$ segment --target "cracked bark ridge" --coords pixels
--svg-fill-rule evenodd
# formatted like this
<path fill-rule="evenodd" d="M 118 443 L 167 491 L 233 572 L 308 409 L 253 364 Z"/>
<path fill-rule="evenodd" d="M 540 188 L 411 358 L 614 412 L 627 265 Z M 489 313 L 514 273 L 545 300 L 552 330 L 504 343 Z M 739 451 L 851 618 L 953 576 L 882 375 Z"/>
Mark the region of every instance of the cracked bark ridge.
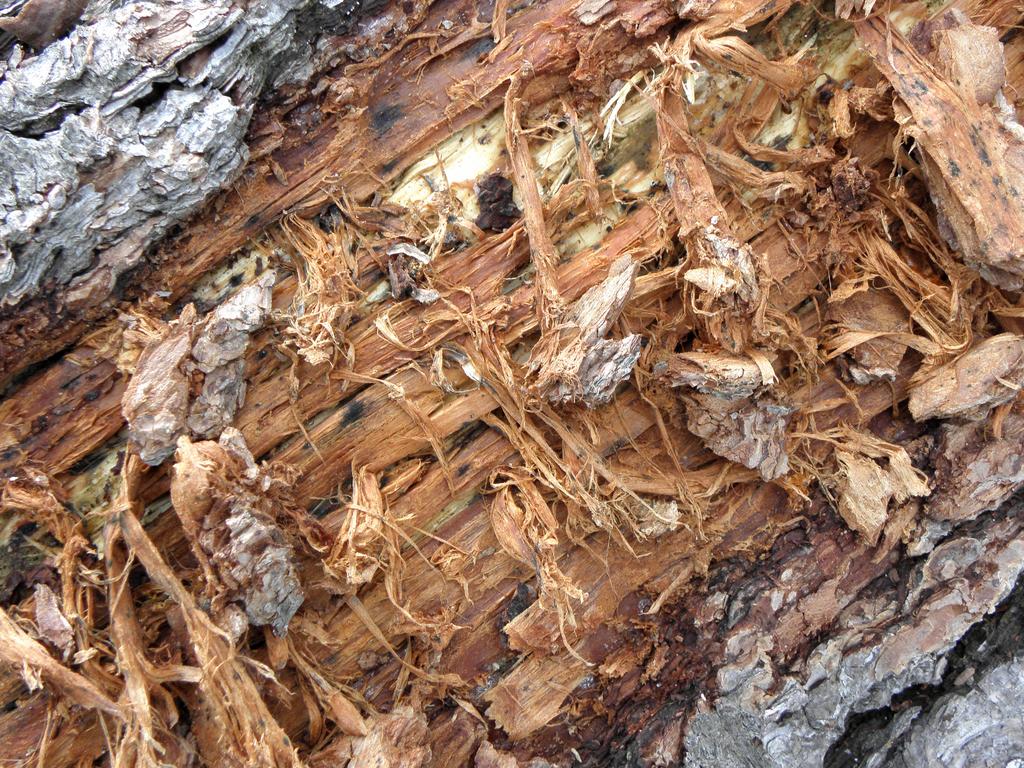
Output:
<path fill-rule="evenodd" d="M 926 715 L 913 722 L 898 751 L 886 764 L 890 768 L 929 768 L 940 765 L 946 768 L 1013 768 L 1021 764 L 1021 746 L 1024 742 L 1024 721 L 1020 714 L 1020 704 L 1024 699 L 1024 658 L 1014 658 L 987 671 L 965 692 L 948 694 L 940 698 Z"/>
<path fill-rule="evenodd" d="M 713 768 L 737 765 L 796 768 L 821 766 L 830 746 L 840 738 L 851 715 L 887 706 L 895 695 L 915 685 L 937 685 L 946 669 L 946 654 L 964 634 L 1009 595 L 1024 566 L 1024 526 L 1020 518 L 1022 502 L 1018 499 L 989 519 L 966 526 L 937 546 L 902 578 L 849 602 L 831 581 L 803 607 L 804 622 L 836 609 L 839 619 L 826 638 L 786 672 L 776 666 L 771 653 L 780 639 L 739 622 L 725 639 L 727 662 L 716 672 L 720 695 L 713 706 L 703 706 L 690 722 L 686 737 L 686 767 Z"/>
<path fill-rule="evenodd" d="M 303 594 L 293 562 L 293 553 L 280 530 L 270 518 L 250 503 L 239 501 L 231 505 L 226 515 L 214 514 L 207 518 L 199 539 L 229 589 L 242 597 L 249 622 L 256 626 L 270 626 L 276 635 L 283 636 L 292 617 L 303 602 Z"/>
<path fill-rule="evenodd" d="M 257 98 L 266 85 L 276 87 L 308 78 L 319 53 L 314 47 L 325 30 L 343 30 L 352 24 L 363 3 L 359 0 L 336 2 L 308 0 L 266 0 L 246 5 L 225 1 L 179 0 L 171 3 L 123 2 L 108 11 L 87 15 L 69 34 L 33 55 L 11 60 L 0 72 L 0 305 L 8 306 L 39 293 L 44 284 L 62 289 L 62 304 L 71 309 L 93 306 L 107 298 L 119 276 L 142 260 L 145 248 L 238 176 L 248 157 L 244 136 Z"/>

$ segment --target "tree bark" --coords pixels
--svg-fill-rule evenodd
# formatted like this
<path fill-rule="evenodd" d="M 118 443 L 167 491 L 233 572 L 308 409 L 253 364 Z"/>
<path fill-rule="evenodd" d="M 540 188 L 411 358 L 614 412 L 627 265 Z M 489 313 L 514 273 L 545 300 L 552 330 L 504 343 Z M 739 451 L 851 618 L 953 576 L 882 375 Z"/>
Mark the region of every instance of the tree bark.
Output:
<path fill-rule="evenodd" d="M 0 759 L 15 765 L 563 766 L 1004 766 L 1024 752 L 1020 684 L 1024 343 L 1019 289 L 1024 269 L 1024 136 L 1013 100 L 1024 90 L 1022 15 L 1015 3 L 957 0 L 941 8 L 753 0 L 472 2 L 70 3 L 31 1 L 10 7 L 0 81 L 0 469 L 5 479 L 0 530 Z"/>

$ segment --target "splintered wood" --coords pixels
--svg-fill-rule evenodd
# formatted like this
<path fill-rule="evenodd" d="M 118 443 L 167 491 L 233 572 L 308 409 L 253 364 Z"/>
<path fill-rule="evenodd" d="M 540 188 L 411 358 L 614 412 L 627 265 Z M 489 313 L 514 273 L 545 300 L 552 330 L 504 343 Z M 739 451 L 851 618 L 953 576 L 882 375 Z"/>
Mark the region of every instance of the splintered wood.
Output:
<path fill-rule="evenodd" d="M 800 620 L 824 632 L 870 583 L 965 522 L 979 527 L 1024 484 L 1024 303 L 1024 136 L 1015 101 L 1024 90 L 1024 16 L 1014 3 L 889 4 L 734 0 L 496 3 L 486 13 L 461 0 L 446 0 L 379 57 L 350 44 L 294 110 L 315 109 L 319 160 L 302 154 L 297 136 L 282 133 L 271 181 L 247 177 L 192 224 L 206 233 L 198 266 L 155 262 L 145 279 L 166 292 L 124 302 L 71 347 L 10 384 L 0 405 L 0 504 L 0 762 L 7 764 L 538 768 L 636 753 L 639 766 L 716 765 L 685 754 L 686 723 L 719 694 L 724 632 L 735 624 L 726 590 L 738 571 L 793 549 L 802 530 L 831 541 L 821 562 L 834 581 L 800 592 Z M 812 646 L 778 635 L 742 641 L 786 666 Z M 270 102 L 260 131 L 278 119 Z"/>

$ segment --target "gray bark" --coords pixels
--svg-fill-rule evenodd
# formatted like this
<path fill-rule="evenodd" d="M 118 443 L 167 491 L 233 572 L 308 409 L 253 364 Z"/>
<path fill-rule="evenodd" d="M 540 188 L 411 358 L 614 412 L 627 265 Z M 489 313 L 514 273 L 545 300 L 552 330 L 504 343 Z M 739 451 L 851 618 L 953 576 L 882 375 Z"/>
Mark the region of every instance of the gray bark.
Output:
<path fill-rule="evenodd" d="M 840 740 L 875 741 L 872 757 L 833 765 L 891 765 L 895 768 L 927 766 L 1006 765 L 1005 754 L 1024 754 L 1024 736 L 1019 717 L 1023 681 L 1018 660 L 1010 661 L 983 675 L 964 692 L 944 697 L 918 722 L 922 707 L 903 709 L 882 729 L 869 723 L 862 734 L 851 723 L 857 715 L 889 707 L 897 696 L 916 686 L 940 686 L 946 678 L 953 651 L 959 641 L 1010 595 L 1024 568 L 1024 502 L 1017 499 L 992 516 L 974 521 L 951 534 L 899 578 L 848 605 L 823 641 L 787 671 L 771 658 L 771 637 L 738 625 L 727 639 L 727 664 L 718 670 L 719 699 L 692 718 L 686 732 L 686 767 L 749 766 L 759 768 L 818 768 Z M 778 574 L 779 592 L 786 592 L 786 573 Z"/>
<path fill-rule="evenodd" d="M 328 59 L 327 37 L 344 32 L 375 0 L 259 0 L 250 4 L 228 0 L 178 0 L 166 3 L 140 2 L 93 3 L 71 33 L 33 55 L 17 44 L 0 65 L 0 305 L 10 305 L 43 292 L 45 286 L 64 287 L 62 300 L 67 306 L 96 305 L 111 293 L 119 276 L 142 260 L 146 248 L 239 175 L 249 155 L 243 139 L 260 93 L 305 80 Z"/>

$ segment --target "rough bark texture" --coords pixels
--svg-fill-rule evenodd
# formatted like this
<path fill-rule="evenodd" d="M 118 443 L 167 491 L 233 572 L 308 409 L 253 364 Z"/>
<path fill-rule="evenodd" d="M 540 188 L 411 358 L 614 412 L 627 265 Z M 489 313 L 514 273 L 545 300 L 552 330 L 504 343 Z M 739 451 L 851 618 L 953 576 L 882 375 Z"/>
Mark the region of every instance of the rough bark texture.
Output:
<path fill-rule="evenodd" d="M 1024 751 L 1021 636 L 1024 625 L 1024 335 L 1020 96 L 1024 91 L 1024 15 L 1011 0 L 928 3 L 612 0 L 175 3 L 20 0 L 3 10 L 0 101 L 0 561 L 0 763 L 18 765 L 568 768 L 572 765 L 665 767 L 1011 766 Z"/>

